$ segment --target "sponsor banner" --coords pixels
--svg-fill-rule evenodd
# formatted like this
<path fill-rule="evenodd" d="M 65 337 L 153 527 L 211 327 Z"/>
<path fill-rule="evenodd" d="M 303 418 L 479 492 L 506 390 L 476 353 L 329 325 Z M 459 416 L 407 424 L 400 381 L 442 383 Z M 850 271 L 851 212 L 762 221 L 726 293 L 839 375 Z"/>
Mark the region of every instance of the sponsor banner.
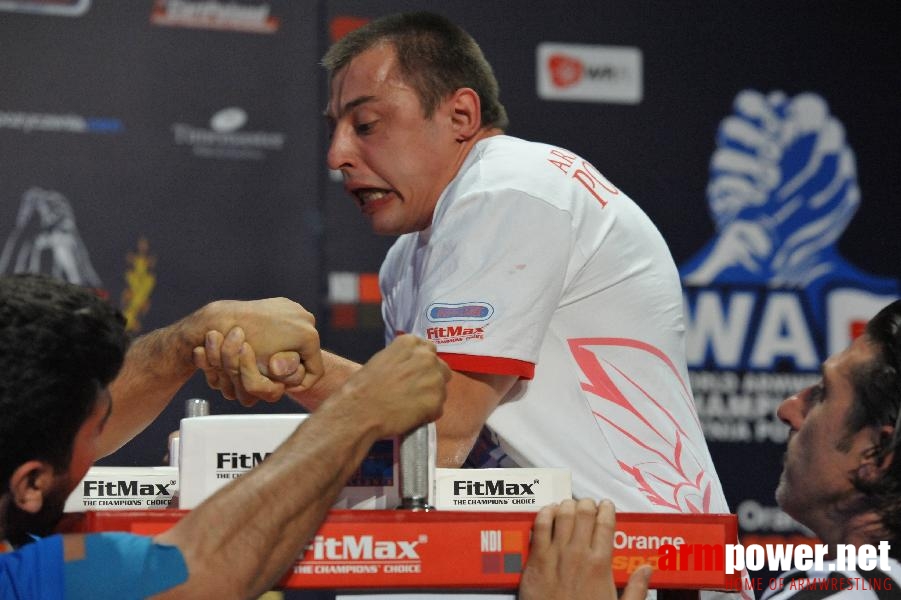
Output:
<path fill-rule="evenodd" d="M 190 147 L 194 155 L 201 158 L 241 160 L 264 160 L 269 153 L 282 151 L 285 143 L 285 134 L 281 132 L 259 131 L 241 131 L 248 121 L 247 111 L 239 107 L 227 107 L 218 111 L 210 117 L 209 127 L 205 128 L 183 123 L 175 123 L 171 126 L 175 145 Z"/>
<path fill-rule="evenodd" d="M 162 509 L 171 507 L 178 493 L 178 469 L 174 467 L 102 467 L 94 466 L 89 469 L 85 477 L 75 488 L 66 501 L 63 512 L 79 512 L 89 510 L 114 510 Z"/>
<path fill-rule="evenodd" d="M 271 15 L 271 4 L 252 0 L 222 2 L 217 0 L 156 0 L 151 13 L 150 20 L 154 25 L 163 26 L 221 30 L 249 33 L 270 34 L 278 32 L 281 20 Z"/>
<path fill-rule="evenodd" d="M 194 508 L 230 481 L 240 477 L 262 462 L 295 431 L 308 414 L 255 414 L 251 415 L 211 415 L 181 419 L 179 442 L 179 466 L 182 483 L 179 504 L 180 508 Z M 399 505 L 397 444 L 393 438 L 376 442 L 341 492 L 335 504 L 335 508 L 394 508 Z"/>
<path fill-rule="evenodd" d="M 91 0 L 0 0 L 0 11 L 31 13 L 55 16 L 78 17 L 84 15 L 89 9 L 91 5 Z"/>
<path fill-rule="evenodd" d="M 83 134 L 119 134 L 124 132 L 124 126 L 121 120 L 117 118 L 107 117 L 85 116 L 71 113 L 63 114 L 38 113 L 0 110 L 0 129 L 8 129 L 20 131 L 27 134 L 41 132 Z"/>
<path fill-rule="evenodd" d="M 742 540 L 745 544 L 813 543 L 812 532 L 777 508 L 771 495 L 789 429 L 775 414 L 784 399 L 820 381 L 820 363 L 848 346 L 862 332 L 868 319 L 900 294 L 899 281 L 867 272 L 843 257 L 837 244 L 865 199 L 858 184 L 856 159 L 843 126 L 821 95 L 807 91 L 791 97 L 780 91 L 743 90 L 735 96 L 732 113 L 721 120 L 710 161 L 707 200 L 716 235 L 679 268 L 685 290 L 686 352 L 697 413 L 717 464 L 748 464 L 772 479 L 770 483 L 728 469 L 719 471 L 730 504 L 737 512 Z"/>
<path fill-rule="evenodd" d="M 347 330 L 359 329 L 382 330 L 384 326 L 381 313 L 381 296 L 377 272 L 365 273 L 336 271 L 328 273 L 328 294 L 329 324 L 332 328 Z"/>
<path fill-rule="evenodd" d="M 639 104 L 643 97 L 642 53 L 640 48 L 543 42 L 536 49 L 537 75 L 537 94 L 542 100 L 576 101 L 607 103 Z"/>
<path fill-rule="evenodd" d="M 436 509 L 472 511 L 535 511 L 549 504 L 572 498 L 570 469 L 554 468 L 515 468 L 459 469 L 437 468 L 435 474 L 435 505 Z"/>
<path fill-rule="evenodd" d="M 338 271 L 328 273 L 328 300 L 330 304 L 366 303 L 377 304 L 381 303 L 381 297 L 378 280 L 378 273 L 363 273 Z"/>
<path fill-rule="evenodd" d="M 301 558 L 279 583 L 280 587 L 315 589 L 514 589 L 518 587 L 522 566 L 526 563 L 534 513 L 506 513 L 333 510 L 305 550 Z M 737 525 L 734 515 L 710 515 L 618 513 L 612 564 L 615 585 L 623 587 L 632 571 L 645 564 L 658 565 L 665 545 L 693 544 L 692 548 L 723 547 L 737 543 Z M 165 511 L 93 512 L 72 527 L 81 531 L 127 531 L 150 536 L 171 527 L 186 511 Z M 656 570 L 650 586 L 660 589 L 734 589 L 741 584 L 737 575 L 726 575 L 725 569 Z"/>

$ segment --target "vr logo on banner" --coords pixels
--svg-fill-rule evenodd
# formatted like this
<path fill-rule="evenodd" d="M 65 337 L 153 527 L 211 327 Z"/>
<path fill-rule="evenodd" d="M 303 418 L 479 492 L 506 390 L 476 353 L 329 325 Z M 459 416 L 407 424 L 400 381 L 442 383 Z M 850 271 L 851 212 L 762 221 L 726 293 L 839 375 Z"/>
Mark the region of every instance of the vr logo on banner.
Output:
<path fill-rule="evenodd" d="M 639 48 L 555 43 L 545 42 L 538 45 L 536 50 L 537 92 L 539 98 L 547 100 L 580 101 L 637 104 L 643 100 L 642 52 Z"/>

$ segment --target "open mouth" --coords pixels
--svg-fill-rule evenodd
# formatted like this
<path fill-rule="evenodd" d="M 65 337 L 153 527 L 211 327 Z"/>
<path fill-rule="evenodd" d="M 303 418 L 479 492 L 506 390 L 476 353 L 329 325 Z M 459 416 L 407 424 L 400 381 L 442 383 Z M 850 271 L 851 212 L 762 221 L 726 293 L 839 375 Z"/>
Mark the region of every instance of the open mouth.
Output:
<path fill-rule="evenodd" d="M 373 212 L 389 201 L 397 194 L 391 190 L 374 188 L 360 188 L 352 192 L 353 196 L 357 199 L 358 204 L 365 214 Z"/>
<path fill-rule="evenodd" d="M 357 189 L 353 193 L 362 207 L 369 203 L 382 199 L 389 193 L 388 190 L 371 188 Z"/>

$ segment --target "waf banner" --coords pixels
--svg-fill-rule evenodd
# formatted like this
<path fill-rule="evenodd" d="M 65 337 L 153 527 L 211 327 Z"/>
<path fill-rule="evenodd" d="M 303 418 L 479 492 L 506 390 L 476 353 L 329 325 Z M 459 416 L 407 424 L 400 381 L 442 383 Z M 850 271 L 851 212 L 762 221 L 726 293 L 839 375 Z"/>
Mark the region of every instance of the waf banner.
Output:
<path fill-rule="evenodd" d="M 688 366 L 697 409 L 732 508 L 738 516 L 743 544 L 798 541 L 810 532 L 778 509 L 772 495 L 789 429 L 776 417 L 776 408 L 787 397 L 819 381 L 820 365 L 827 357 L 846 348 L 878 310 L 899 295 L 899 281 L 867 272 L 842 257 L 838 244 L 855 213 L 866 201 L 858 184 L 856 157 L 842 123 L 831 113 L 826 99 L 815 93 L 788 94 L 748 89 L 736 94 L 732 113 L 721 120 L 710 162 L 706 198 L 716 235 L 679 268 L 685 289 Z"/>

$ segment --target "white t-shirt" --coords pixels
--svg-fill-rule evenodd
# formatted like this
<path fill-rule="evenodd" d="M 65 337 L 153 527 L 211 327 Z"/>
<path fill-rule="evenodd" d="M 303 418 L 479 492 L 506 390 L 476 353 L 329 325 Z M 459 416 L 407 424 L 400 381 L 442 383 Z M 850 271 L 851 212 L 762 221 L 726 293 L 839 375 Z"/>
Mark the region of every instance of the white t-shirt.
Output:
<path fill-rule="evenodd" d="M 684 354 L 683 298 L 677 269 L 662 236 L 642 210 L 587 162 L 567 150 L 499 135 L 478 142 L 440 198 L 430 228 L 401 236 L 390 250 L 379 272 L 387 339 L 404 332 L 430 339 L 453 370 L 515 375 L 521 378 L 486 422 L 506 456 L 493 455 L 503 467 L 511 460 L 518 466 L 565 467 L 572 471 L 574 496 L 612 499 L 620 511 L 729 512 L 695 411 Z"/>
<path fill-rule="evenodd" d="M 837 600 L 856 600 L 901 598 L 901 563 L 893 559 L 889 559 L 889 569 L 865 571 L 860 570 L 838 571 L 835 561 L 825 561 L 823 570 L 795 571 L 786 572 L 771 582 L 771 588 L 762 595 L 762 600 L 788 600 L 797 596 L 798 600 L 802 598 Z"/>

